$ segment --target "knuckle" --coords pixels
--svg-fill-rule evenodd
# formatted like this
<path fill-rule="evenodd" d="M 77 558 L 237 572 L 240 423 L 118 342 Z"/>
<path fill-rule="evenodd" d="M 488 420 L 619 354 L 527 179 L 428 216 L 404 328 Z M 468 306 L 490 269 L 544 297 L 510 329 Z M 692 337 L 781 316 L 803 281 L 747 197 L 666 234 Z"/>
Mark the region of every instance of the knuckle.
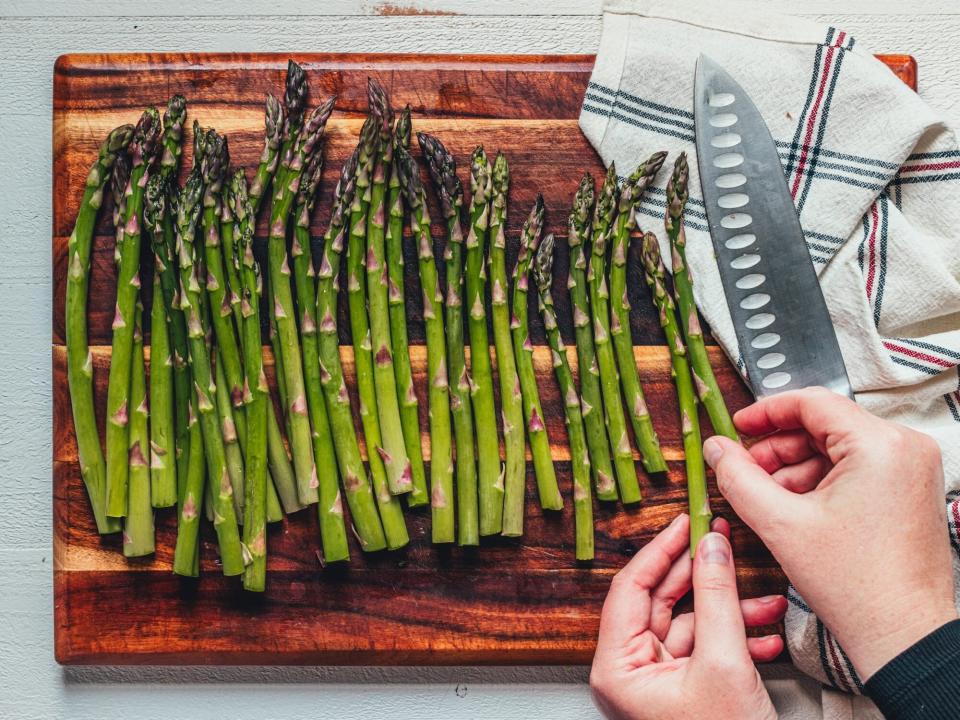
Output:
<path fill-rule="evenodd" d="M 594 663 L 589 676 L 589 686 L 592 694 L 596 697 L 601 697 L 605 695 L 609 686 L 609 674 L 604 671 Z"/>

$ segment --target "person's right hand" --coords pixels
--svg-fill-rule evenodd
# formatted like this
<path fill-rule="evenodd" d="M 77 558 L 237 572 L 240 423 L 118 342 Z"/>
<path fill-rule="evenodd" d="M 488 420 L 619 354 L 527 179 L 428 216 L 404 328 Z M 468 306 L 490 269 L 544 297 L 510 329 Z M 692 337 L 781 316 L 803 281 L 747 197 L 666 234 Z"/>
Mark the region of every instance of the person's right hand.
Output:
<path fill-rule="evenodd" d="M 807 602 L 836 636 L 864 680 L 922 637 L 958 616 L 954 605 L 951 560 L 946 524 L 942 465 L 939 448 L 931 437 L 876 417 L 849 400 L 820 387 L 768 397 L 734 415 L 735 424 L 743 434 L 766 437 L 747 449 L 721 436 L 710 437 L 704 445 L 704 456 L 716 473 L 719 488 L 739 516 L 759 535 Z"/>

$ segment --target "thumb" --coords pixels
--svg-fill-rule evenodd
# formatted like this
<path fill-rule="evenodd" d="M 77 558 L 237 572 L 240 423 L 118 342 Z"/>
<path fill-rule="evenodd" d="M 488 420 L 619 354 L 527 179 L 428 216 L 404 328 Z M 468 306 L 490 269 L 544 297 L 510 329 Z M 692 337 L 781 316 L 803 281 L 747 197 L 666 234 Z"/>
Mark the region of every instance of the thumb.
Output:
<path fill-rule="evenodd" d="M 704 662 L 708 668 L 751 663 L 745 632 L 745 627 L 738 595 L 735 570 L 731 547 L 727 538 L 715 531 L 704 536 L 698 546 L 693 563 L 692 581 L 694 604 L 694 645 L 693 658 L 697 663 Z"/>
<path fill-rule="evenodd" d="M 715 472 L 718 487 L 738 516 L 742 519 L 765 541 L 768 530 L 782 526 L 793 514 L 792 509 L 796 496 L 781 486 L 763 469 L 743 446 L 723 436 L 711 436 L 703 445 L 703 457 Z"/>

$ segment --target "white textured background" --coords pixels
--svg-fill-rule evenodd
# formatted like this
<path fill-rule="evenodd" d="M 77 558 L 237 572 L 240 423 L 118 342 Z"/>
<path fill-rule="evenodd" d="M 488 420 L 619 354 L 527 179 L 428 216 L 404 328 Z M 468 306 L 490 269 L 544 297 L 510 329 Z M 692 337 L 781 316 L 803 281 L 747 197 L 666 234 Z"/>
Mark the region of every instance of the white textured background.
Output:
<path fill-rule="evenodd" d="M 0 0 L 0 508 L 0 719 L 61 718 L 82 720 L 121 716 L 186 720 L 193 718 L 378 718 L 430 720 L 461 718 L 596 718 L 586 686 L 586 668 L 343 668 L 61 668 L 54 662 L 52 642 L 51 495 L 50 234 L 52 69 L 57 55 L 73 52 L 174 51 L 586 53 L 595 52 L 600 37 L 600 0 L 394 0 L 394 4 L 365 0 L 292 0 L 279 10 L 263 0 L 161 0 L 156 3 L 103 0 Z M 921 94 L 960 128 L 960 4 L 955 0 L 766 0 L 770 6 L 842 27 L 874 51 L 910 52 L 919 60 Z M 798 687 L 786 667 L 767 670 L 768 684 L 780 701 L 788 690 L 793 699 L 786 717 L 819 717 L 809 704 L 818 695 L 813 684 Z"/>

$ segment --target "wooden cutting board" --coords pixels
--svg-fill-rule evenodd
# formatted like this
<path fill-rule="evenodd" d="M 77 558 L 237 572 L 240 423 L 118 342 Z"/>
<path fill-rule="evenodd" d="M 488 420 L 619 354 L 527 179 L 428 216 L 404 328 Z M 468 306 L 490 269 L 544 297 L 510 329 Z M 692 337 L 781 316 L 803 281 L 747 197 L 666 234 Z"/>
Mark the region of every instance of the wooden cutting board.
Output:
<path fill-rule="evenodd" d="M 175 91 L 187 96 L 189 117 L 229 135 L 233 163 L 253 167 L 261 150 L 264 94 L 282 92 L 287 55 L 64 55 L 54 72 L 53 263 L 53 461 L 55 655 L 61 663 L 562 664 L 589 663 L 593 652 L 601 604 L 611 578 L 629 557 L 687 506 L 681 444 L 669 358 L 639 270 L 638 252 L 630 254 L 630 293 L 635 351 L 653 417 L 670 469 L 666 477 L 642 479 L 645 501 L 637 508 L 599 507 L 596 519 L 596 560 L 586 567 L 574 563 L 570 469 L 562 409 L 536 311 L 531 316 L 543 405 L 566 508 L 562 514 L 543 516 L 529 471 L 525 537 L 518 540 L 488 538 L 478 550 L 430 545 L 428 512 L 407 512 L 412 541 L 405 550 L 364 556 L 355 544 L 350 566 L 322 567 L 316 513 L 307 509 L 270 528 L 268 590 L 262 597 L 242 592 L 237 580 L 221 577 L 212 527 L 203 525 L 201 579 L 181 579 L 170 573 L 176 526 L 174 511 L 157 512 L 157 556 L 133 562 L 123 559 L 118 536 L 98 537 L 80 477 L 66 376 L 64 314 L 67 244 L 87 171 L 102 137 L 117 124 L 135 122 L 145 104 L 163 105 Z M 457 156 L 465 184 L 470 153 L 478 142 L 508 155 L 512 173 L 508 234 L 511 264 L 520 228 L 538 190 L 546 197 L 548 230 L 564 237 L 570 202 L 583 171 L 602 177 L 602 164 L 577 127 L 577 117 L 594 60 L 585 56 L 298 55 L 309 76 L 312 104 L 336 92 L 340 98 L 328 129 L 327 167 L 312 231 L 318 237 L 326 226 L 328 200 L 341 163 L 353 148 L 366 106 L 365 79 L 376 76 L 398 107 L 411 103 L 415 129 L 437 134 Z M 115 289 L 109 206 L 100 215 L 93 251 L 89 317 L 101 438 Z M 710 482 L 714 511 L 730 520 L 741 590 L 746 596 L 784 591 L 786 579 L 766 549 L 734 515 Z M 407 247 L 411 351 L 426 432 L 425 358 L 415 253 Z M 750 395 L 718 348 L 710 349 L 717 375 L 732 410 L 748 404 Z M 555 292 L 565 341 L 573 343 L 566 288 L 567 253 L 561 242 Z M 915 84 L 916 65 L 908 55 L 883 58 L 907 83 Z M 352 381 L 352 352 L 342 348 L 348 379 Z M 149 306 L 149 258 L 145 258 L 145 305 Z M 192 133 L 187 132 L 184 165 L 190 166 Z"/>

